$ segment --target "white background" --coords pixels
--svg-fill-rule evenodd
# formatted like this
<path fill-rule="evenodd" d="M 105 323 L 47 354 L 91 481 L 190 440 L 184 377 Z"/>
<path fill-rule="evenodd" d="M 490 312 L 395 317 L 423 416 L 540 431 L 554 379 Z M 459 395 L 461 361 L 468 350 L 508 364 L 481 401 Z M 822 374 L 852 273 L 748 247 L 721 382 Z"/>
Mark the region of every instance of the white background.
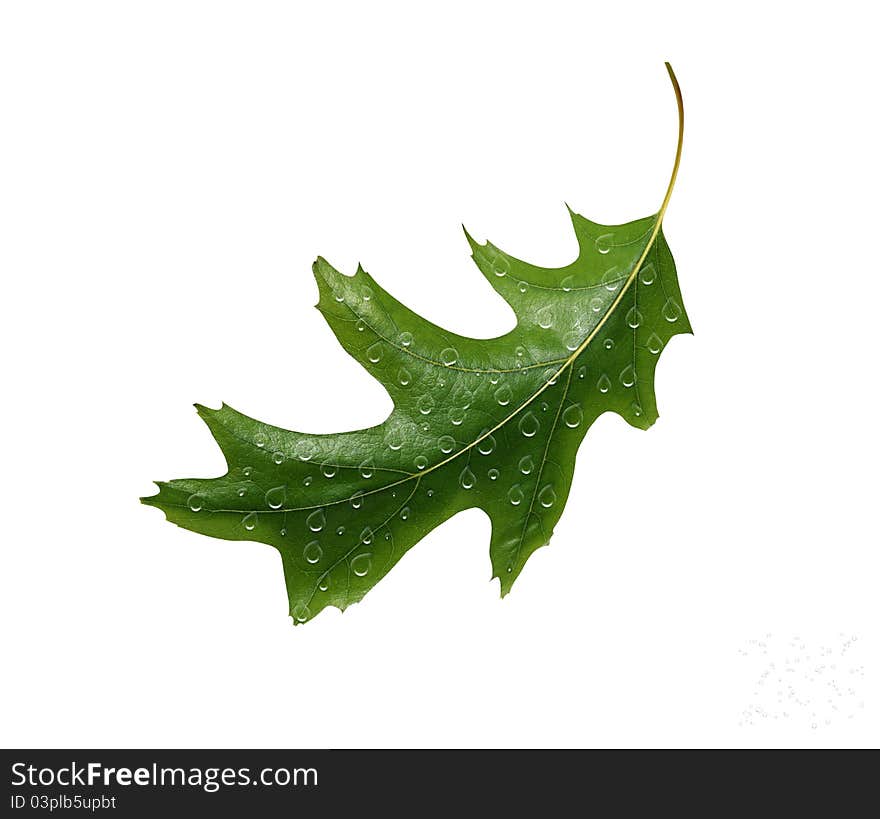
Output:
<path fill-rule="evenodd" d="M 0 19 L 0 264 L 2 268 L 2 657 L 0 740 L 6 746 L 657 746 L 874 745 L 878 744 L 877 364 L 878 331 L 876 29 L 863 4 L 509 3 L 154 3 L 3 3 Z M 676 118 L 664 60 L 672 61 L 684 89 L 687 123 L 682 169 L 665 224 L 696 335 L 674 340 L 658 369 L 659 422 L 645 434 L 608 415 L 596 422 L 581 450 L 570 501 L 550 547 L 535 554 L 507 599 L 490 580 L 488 519 L 477 509 L 456 517 L 415 547 L 360 605 L 291 627 L 279 556 L 265 544 L 212 540 L 174 527 L 138 501 L 155 479 L 222 474 L 221 453 L 189 404 L 227 402 L 253 417 L 300 431 L 331 432 L 378 423 L 391 409 L 383 389 L 341 350 L 318 312 L 310 264 L 318 253 L 349 273 L 359 260 L 386 288 L 428 318 L 457 332 L 488 337 L 512 328 L 513 315 L 472 265 L 459 223 L 517 256 L 548 266 L 569 262 L 576 249 L 563 202 L 596 221 L 623 222 L 657 210 L 674 152 Z M 797 674 L 802 709 L 776 692 L 791 650 L 807 665 L 833 655 L 835 668 Z M 765 690 L 757 680 L 770 661 L 776 666 Z"/>

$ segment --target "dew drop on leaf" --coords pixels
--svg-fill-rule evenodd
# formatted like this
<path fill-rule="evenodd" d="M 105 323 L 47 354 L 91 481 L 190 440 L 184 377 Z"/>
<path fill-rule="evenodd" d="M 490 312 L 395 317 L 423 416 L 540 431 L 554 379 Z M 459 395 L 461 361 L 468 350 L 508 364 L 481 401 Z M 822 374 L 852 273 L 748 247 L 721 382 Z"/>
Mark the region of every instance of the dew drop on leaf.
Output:
<path fill-rule="evenodd" d="M 495 399 L 500 406 L 507 406 L 510 402 L 512 398 L 512 392 L 508 384 L 504 384 L 495 391 Z"/>
<path fill-rule="evenodd" d="M 304 623 L 310 618 L 311 614 L 309 607 L 301 603 L 294 607 L 291 617 L 298 623 Z"/>
<path fill-rule="evenodd" d="M 325 522 L 325 517 L 323 509 L 318 509 L 310 514 L 307 519 L 307 525 L 310 530 L 314 532 L 319 532 L 324 528 Z"/>
<path fill-rule="evenodd" d="M 426 467 L 428 462 L 426 457 L 422 455 L 418 455 L 414 460 L 414 464 L 418 470 L 424 470 Z"/>
<path fill-rule="evenodd" d="M 595 239 L 595 249 L 601 254 L 606 254 L 611 250 L 613 238 L 613 233 L 607 233 L 599 236 Z"/>
<path fill-rule="evenodd" d="M 286 486 L 277 486 L 270 489 L 265 493 L 265 500 L 270 509 L 278 510 L 283 505 L 286 498 Z"/>
<path fill-rule="evenodd" d="M 350 564 L 352 572 L 358 577 L 363 577 L 367 575 L 371 567 L 371 554 L 367 553 L 363 553 L 356 556 L 352 559 Z"/>
<path fill-rule="evenodd" d="M 372 529 L 369 527 L 365 527 L 362 531 L 360 537 L 360 542 L 366 545 L 371 544 L 374 536 Z"/>
<path fill-rule="evenodd" d="M 413 338 L 412 333 L 405 331 L 400 334 L 399 339 L 400 344 L 404 347 L 408 347 L 412 344 Z"/>
<path fill-rule="evenodd" d="M 604 342 L 604 346 L 606 350 L 610 350 L 614 348 L 614 343 L 613 339 L 609 338 L 607 338 Z"/>
<path fill-rule="evenodd" d="M 276 451 L 273 455 L 273 461 L 276 465 L 280 465 L 284 460 L 284 456 L 282 452 Z"/>
<path fill-rule="evenodd" d="M 663 316 L 668 322 L 673 323 L 677 321 L 681 314 L 681 309 L 677 303 L 671 298 L 669 298 L 662 309 Z"/>
<path fill-rule="evenodd" d="M 647 347 L 650 352 L 655 355 L 659 354 L 663 348 L 663 343 L 660 337 L 656 333 L 652 333 L 647 342 Z"/>
<path fill-rule="evenodd" d="M 366 460 L 360 464 L 359 469 L 361 477 L 365 479 L 368 479 L 372 477 L 374 472 L 375 467 L 371 460 Z"/>
<path fill-rule="evenodd" d="M 611 385 L 610 380 L 606 374 L 602 374 L 597 382 L 597 386 L 600 392 L 604 394 L 609 392 Z"/>
<path fill-rule="evenodd" d="M 360 491 L 356 491 L 350 499 L 350 504 L 353 509 L 359 509 L 363 504 L 363 493 Z"/>
<path fill-rule="evenodd" d="M 451 347 L 443 349 L 440 355 L 441 362 L 448 367 L 455 365 L 458 359 L 458 351 Z"/>
<path fill-rule="evenodd" d="M 561 287 L 564 292 L 570 292 L 574 285 L 574 276 L 570 275 L 563 278 L 561 282 Z"/>
<path fill-rule="evenodd" d="M 404 506 L 401 510 L 399 514 L 400 518 L 405 521 L 409 518 L 410 514 L 410 510 L 408 506 Z"/>
<path fill-rule="evenodd" d="M 367 353 L 368 360 L 372 363 L 379 363 L 382 357 L 382 342 L 376 342 L 368 348 Z"/>
<path fill-rule="evenodd" d="M 189 497 L 187 504 L 189 508 L 192 512 L 199 512 L 203 507 L 202 499 L 198 495 L 194 494 Z"/>
<path fill-rule="evenodd" d="M 534 437 L 540 428 L 540 423 L 535 415 L 530 410 L 519 420 L 519 429 L 522 435 L 527 438 Z"/>
<path fill-rule="evenodd" d="M 487 474 L 490 480 L 494 481 L 498 479 L 499 475 L 499 470 L 493 468 L 489 469 Z"/>
<path fill-rule="evenodd" d="M 508 492 L 508 499 L 511 505 L 516 506 L 522 503 L 524 496 L 519 484 L 514 484 Z"/>
<path fill-rule="evenodd" d="M 632 365 L 627 365 L 620 374 L 620 381 L 623 386 L 629 388 L 635 384 L 636 380 L 636 374 Z"/>
<path fill-rule="evenodd" d="M 470 490 L 475 485 L 476 479 L 475 475 L 468 466 L 465 466 L 461 473 L 460 472 L 459 481 L 460 485 L 466 490 Z"/>
<path fill-rule="evenodd" d="M 496 446 L 496 442 L 494 436 L 490 434 L 487 435 L 485 431 L 480 435 L 484 435 L 477 445 L 478 452 L 482 455 L 487 456 L 493 452 Z"/>
<path fill-rule="evenodd" d="M 333 464 L 326 463 L 322 465 L 322 473 L 325 477 L 329 479 L 335 476 L 337 471 L 337 467 Z"/>
<path fill-rule="evenodd" d="M 405 368 L 401 367 L 398 372 L 397 377 L 399 384 L 404 387 L 408 386 L 411 382 L 411 375 Z"/>
<path fill-rule="evenodd" d="M 312 564 L 318 563 L 323 555 L 323 550 L 318 540 L 313 540 L 304 547 L 303 556 L 307 563 Z"/>
<path fill-rule="evenodd" d="M 566 426 L 573 429 L 579 426 L 583 419 L 583 414 L 580 405 L 569 405 L 563 412 L 562 419 Z"/>
<path fill-rule="evenodd" d="M 649 286 L 654 282 L 656 272 L 653 264 L 649 263 L 643 267 L 640 273 L 640 280 L 644 285 Z"/>
<path fill-rule="evenodd" d="M 430 395 L 426 394 L 419 398 L 418 405 L 419 412 L 424 415 L 430 414 L 434 407 L 434 400 Z"/>
<path fill-rule="evenodd" d="M 539 491 L 538 499 L 541 505 L 546 508 L 550 508 L 556 501 L 556 494 L 551 484 L 547 484 Z"/>
<path fill-rule="evenodd" d="M 539 309 L 536 316 L 539 326 L 543 329 L 548 329 L 552 327 L 554 319 L 552 309 L 548 307 L 544 307 Z"/>
<path fill-rule="evenodd" d="M 626 318 L 627 323 L 633 330 L 639 327 L 642 321 L 642 316 L 639 310 L 634 305 L 627 313 Z"/>
<path fill-rule="evenodd" d="M 257 515 L 254 513 L 250 513 L 243 517 L 242 522 L 243 527 L 248 531 L 253 531 L 257 524 Z"/>
<path fill-rule="evenodd" d="M 442 453 L 447 454 L 451 453 L 455 448 L 455 440 L 450 436 L 443 436 L 438 439 L 438 446 Z"/>
<path fill-rule="evenodd" d="M 534 467 L 534 462 L 531 456 L 525 455 L 519 462 L 519 468 L 520 472 L 524 475 L 528 475 L 533 471 Z"/>
<path fill-rule="evenodd" d="M 611 292 L 615 292 L 620 287 L 621 281 L 621 277 L 617 267 L 612 267 L 607 270 L 603 276 L 602 282 L 605 286 L 605 289 Z"/>

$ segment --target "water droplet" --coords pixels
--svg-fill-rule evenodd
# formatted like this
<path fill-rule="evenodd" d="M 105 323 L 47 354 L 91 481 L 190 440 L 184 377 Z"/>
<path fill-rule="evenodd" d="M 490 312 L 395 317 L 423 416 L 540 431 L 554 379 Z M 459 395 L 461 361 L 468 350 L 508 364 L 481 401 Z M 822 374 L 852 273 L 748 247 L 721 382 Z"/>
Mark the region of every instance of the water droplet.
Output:
<path fill-rule="evenodd" d="M 366 327 L 366 324 L 363 319 L 358 319 L 356 323 L 356 327 L 357 331 L 362 332 L 363 332 Z"/>
<path fill-rule="evenodd" d="M 478 452 L 482 455 L 486 456 L 491 454 L 494 450 L 496 445 L 495 437 L 490 434 L 486 435 L 485 429 L 481 434 L 487 437 L 482 438 L 477 445 Z"/>
<path fill-rule="evenodd" d="M 345 297 L 344 294 L 338 292 L 334 294 L 334 297 L 335 301 L 339 303 L 343 302 Z"/>
<path fill-rule="evenodd" d="M 302 461 L 309 461 L 315 453 L 315 445 L 311 442 L 307 440 L 300 440 L 295 447 L 297 457 Z"/>
<path fill-rule="evenodd" d="M 647 347 L 650 352 L 655 355 L 659 354 L 663 347 L 663 343 L 659 336 L 655 333 L 652 333 L 647 342 Z"/>
<path fill-rule="evenodd" d="M 670 297 L 666 302 L 662 310 L 663 316 L 668 322 L 673 323 L 677 321 L 681 315 L 681 307 Z"/>
<path fill-rule="evenodd" d="M 318 509 L 310 514 L 307 519 L 307 525 L 310 530 L 314 532 L 318 532 L 322 530 L 325 524 L 325 517 L 323 509 Z"/>
<path fill-rule="evenodd" d="M 628 388 L 632 387 L 636 381 L 636 374 L 632 365 L 628 365 L 620 374 L 620 381 L 622 385 Z"/>
<path fill-rule="evenodd" d="M 254 513 L 250 513 L 243 517 L 242 522 L 243 527 L 248 531 L 253 531 L 257 524 L 257 515 Z"/>
<path fill-rule="evenodd" d="M 515 349 L 515 353 L 516 357 L 521 359 L 526 355 L 526 351 L 524 347 L 519 344 Z"/>
<path fill-rule="evenodd" d="M 497 372 L 492 372 L 490 375 L 490 383 L 493 385 L 497 385 L 500 379 L 500 374 Z"/>
<path fill-rule="evenodd" d="M 597 383 L 597 386 L 600 392 L 604 394 L 609 392 L 611 385 L 610 380 L 606 374 L 602 374 Z"/>
<path fill-rule="evenodd" d="M 519 420 L 519 430 L 523 436 L 529 438 L 534 436 L 538 431 L 540 427 L 540 423 L 535 415 L 530 410 Z"/>
<path fill-rule="evenodd" d="M 465 410 L 470 407 L 474 399 L 473 393 L 465 387 L 459 386 L 453 393 L 453 399 L 457 406 L 459 406 Z"/>
<path fill-rule="evenodd" d="M 267 440 L 266 436 L 262 433 L 256 433 L 253 437 L 253 442 L 258 448 L 262 448 L 266 445 Z"/>
<path fill-rule="evenodd" d="M 598 297 L 593 297 L 590 302 L 590 308 L 592 312 L 597 313 L 601 311 L 603 307 L 604 303 L 602 299 Z"/>
<path fill-rule="evenodd" d="M 548 307 L 543 307 L 537 311 L 536 316 L 539 326 L 543 329 L 548 329 L 552 327 L 554 318 L 552 310 Z"/>
<path fill-rule="evenodd" d="M 607 290 L 610 292 L 615 292 L 619 287 L 621 283 L 621 277 L 618 269 L 616 266 L 608 269 L 603 276 L 602 282 Z"/>
<path fill-rule="evenodd" d="M 579 333 L 571 332 L 565 336 L 564 341 L 565 346 L 569 351 L 573 351 L 577 349 L 582 341 Z"/>
<path fill-rule="evenodd" d="M 547 484 L 539 491 L 538 499 L 542 506 L 549 509 L 556 501 L 556 494 L 551 484 Z"/>
<path fill-rule="evenodd" d="M 308 620 L 311 615 L 309 608 L 304 604 L 300 603 L 293 609 L 291 617 L 292 616 L 296 623 L 302 623 Z"/>
<path fill-rule="evenodd" d="M 420 413 L 424 415 L 430 414 L 434 406 L 434 400 L 430 395 L 426 394 L 419 398 L 417 405 Z"/>
<path fill-rule="evenodd" d="M 457 363 L 458 357 L 458 353 L 455 348 L 449 347 L 442 350 L 440 356 L 440 360 L 445 366 L 450 367 Z"/>
<path fill-rule="evenodd" d="M 508 499 L 512 506 L 518 506 L 523 500 L 524 496 L 519 484 L 514 484 L 508 492 Z"/>
<path fill-rule="evenodd" d="M 531 456 L 527 455 L 522 458 L 519 462 L 519 468 L 523 475 L 527 475 L 531 473 L 534 468 L 534 462 Z"/>
<path fill-rule="evenodd" d="M 329 575 L 325 574 L 321 578 L 319 582 L 318 587 L 320 591 L 324 592 L 328 591 L 330 584 Z"/>
<path fill-rule="evenodd" d="M 265 503 L 272 509 L 280 509 L 286 498 L 286 486 L 277 486 L 270 489 L 265 493 Z"/>
<path fill-rule="evenodd" d="M 318 563 L 323 555 L 323 550 L 318 540 L 313 540 L 304 547 L 303 554 L 304 559 L 310 564 L 314 564 Z"/>
<path fill-rule="evenodd" d="M 628 312 L 626 316 L 627 325 L 634 329 L 640 326 L 643 317 L 637 307 L 633 306 Z"/>
<path fill-rule="evenodd" d="M 606 350 L 610 350 L 614 348 L 614 343 L 613 339 L 609 338 L 607 338 L 604 342 L 604 346 Z"/>
<path fill-rule="evenodd" d="M 489 469 L 487 474 L 490 480 L 494 481 L 498 479 L 500 473 L 496 468 Z"/>
<path fill-rule="evenodd" d="M 451 453 L 455 448 L 455 440 L 450 436 L 441 436 L 438 440 L 438 445 L 441 451 L 445 454 Z"/>
<path fill-rule="evenodd" d="M 562 419 L 566 426 L 573 429 L 579 426 L 583 419 L 583 414 L 580 405 L 569 405 L 563 412 Z"/>
<path fill-rule="evenodd" d="M 574 276 L 570 275 L 563 278 L 561 285 L 564 292 L 570 292 L 574 285 Z"/>
<path fill-rule="evenodd" d="M 430 430 L 430 424 L 426 421 L 424 421 L 419 424 L 419 427 L 422 433 L 427 434 Z"/>
<path fill-rule="evenodd" d="M 476 481 L 476 477 L 469 467 L 466 465 L 460 474 L 459 479 L 460 486 L 466 490 L 470 490 L 474 485 Z"/>
<path fill-rule="evenodd" d="M 404 347 L 408 347 L 412 344 L 413 338 L 412 333 L 405 331 L 400 334 L 399 339 L 399 343 Z"/>
<path fill-rule="evenodd" d="M 434 490 L 432 489 L 428 489 L 426 494 L 427 494 L 428 498 L 433 497 L 434 493 Z"/>
<path fill-rule="evenodd" d="M 641 405 L 634 401 L 631 405 L 632 413 L 637 417 L 641 417 L 643 411 Z"/>
<path fill-rule="evenodd" d="M 418 455 L 414 460 L 414 464 L 418 470 L 424 470 L 426 467 L 428 462 L 426 457 L 422 455 Z"/>
<path fill-rule="evenodd" d="M 453 407 L 448 414 L 450 421 L 454 426 L 458 426 L 462 424 L 466 414 L 464 410 L 457 407 Z"/>
<path fill-rule="evenodd" d="M 410 513 L 410 509 L 407 505 L 401 509 L 399 514 L 400 518 L 405 521 L 409 518 Z"/>
<path fill-rule="evenodd" d="M 321 466 L 322 473 L 325 477 L 329 479 L 334 477 L 337 471 L 337 467 L 333 464 L 326 463 Z"/>
<path fill-rule="evenodd" d="M 237 492 L 239 498 L 240 497 L 244 497 L 246 494 L 247 490 L 244 488 L 239 488 Z"/>
<path fill-rule="evenodd" d="M 342 536 L 345 532 L 345 527 L 343 526 L 339 526 L 336 530 L 337 537 L 338 536 Z"/>
<path fill-rule="evenodd" d="M 363 301 L 367 302 L 371 300 L 372 296 L 372 292 L 370 288 L 365 286 L 361 290 L 361 294 Z"/>
<path fill-rule="evenodd" d="M 244 476 L 246 477 L 250 477 L 253 471 L 252 467 L 248 466 L 245 466 L 242 471 Z"/>
<path fill-rule="evenodd" d="M 200 511 L 203 507 L 202 499 L 198 495 L 194 494 L 189 497 L 187 502 L 189 507 L 191 511 L 196 513 Z"/>
<path fill-rule="evenodd" d="M 510 402 L 512 398 L 512 392 L 508 384 L 502 384 L 495 392 L 495 399 L 500 406 L 507 406 Z"/>
<path fill-rule="evenodd" d="M 306 476 L 303 480 L 303 485 L 307 487 L 311 485 L 313 481 L 313 477 L 311 476 Z"/>
<path fill-rule="evenodd" d="M 367 479 L 371 478 L 373 474 L 375 468 L 373 462 L 368 460 L 361 463 L 359 467 L 360 474 L 362 478 Z"/>
<path fill-rule="evenodd" d="M 613 233 L 607 233 L 599 236 L 595 239 L 595 246 L 597 251 L 601 254 L 606 254 L 611 250 L 613 238 Z"/>
<path fill-rule="evenodd" d="M 360 542 L 368 546 L 372 541 L 374 536 L 372 529 L 369 527 L 365 527 L 362 531 L 360 537 Z"/>
<path fill-rule="evenodd" d="M 397 377 L 399 384 L 404 387 L 408 386 L 411 382 L 411 375 L 405 368 L 401 367 L 398 372 Z"/>
<path fill-rule="evenodd" d="M 363 577 L 367 575 L 371 567 L 371 554 L 367 553 L 363 553 L 354 557 L 350 564 L 352 572 L 358 577 Z"/>
<path fill-rule="evenodd" d="M 284 527 L 283 526 L 280 530 L 280 535 L 282 536 L 286 536 L 287 534 L 287 529 Z"/>
<path fill-rule="evenodd" d="M 403 442 L 403 438 L 400 430 L 392 429 L 387 432 L 385 440 L 388 447 L 393 451 L 398 451 L 402 448 Z"/>
<path fill-rule="evenodd" d="M 276 465 L 280 465 L 284 460 L 284 455 L 281 451 L 276 451 L 273 455 L 273 460 Z"/>
<path fill-rule="evenodd" d="M 587 370 L 586 366 L 581 366 L 578 370 L 577 374 L 579 379 L 582 380 L 586 377 L 587 371 Z"/>
<path fill-rule="evenodd" d="M 359 509 L 363 504 L 363 493 L 360 491 L 356 491 L 350 499 L 350 504 L 353 509 Z"/>
<path fill-rule="evenodd" d="M 529 288 L 528 283 L 524 281 L 520 281 L 518 287 L 520 293 L 525 294 Z"/>
<path fill-rule="evenodd" d="M 653 264 L 649 264 L 645 265 L 640 272 L 640 280 L 644 285 L 649 286 L 654 282 L 656 272 Z"/>
<path fill-rule="evenodd" d="M 372 363 L 377 363 L 381 360 L 382 354 L 382 342 L 376 342 L 368 348 L 367 353 L 368 360 Z"/>

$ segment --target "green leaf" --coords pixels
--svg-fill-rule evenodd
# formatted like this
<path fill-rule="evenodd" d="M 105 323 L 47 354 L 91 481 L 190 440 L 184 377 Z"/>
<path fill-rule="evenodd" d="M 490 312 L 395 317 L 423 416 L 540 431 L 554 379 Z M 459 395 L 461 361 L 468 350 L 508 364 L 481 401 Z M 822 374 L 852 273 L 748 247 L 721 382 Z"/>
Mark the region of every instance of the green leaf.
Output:
<path fill-rule="evenodd" d="M 459 336 L 430 323 L 397 301 L 360 267 L 352 277 L 341 274 L 321 257 L 312 265 L 320 295 L 318 306 L 342 346 L 387 388 L 395 407 L 386 421 L 369 429 L 325 435 L 292 432 L 254 420 L 225 405 L 218 410 L 196 406 L 227 459 L 228 471 L 223 477 L 159 482 L 159 493 L 142 501 L 162 509 L 170 522 L 218 538 L 261 541 L 277 548 L 282 558 L 293 622 L 305 622 L 329 605 L 344 609 L 361 598 L 427 533 L 460 511 L 479 506 L 492 519 L 490 558 L 503 595 L 509 591 L 532 552 L 547 543 L 568 499 L 577 449 L 590 425 L 602 413 L 613 410 L 638 429 L 647 429 L 657 418 L 654 375 L 658 357 L 673 335 L 690 332 L 672 257 L 661 228 L 680 159 L 682 131 L 668 192 L 658 214 L 621 225 L 600 225 L 570 211 L 580 253 L 566 268 L 539 268 L 467 236 L 477 267 L 516 313 L 517 327 L 505 335 L 488 341 Z M 682 125 L 681 93 L 670 68 Z"/>

